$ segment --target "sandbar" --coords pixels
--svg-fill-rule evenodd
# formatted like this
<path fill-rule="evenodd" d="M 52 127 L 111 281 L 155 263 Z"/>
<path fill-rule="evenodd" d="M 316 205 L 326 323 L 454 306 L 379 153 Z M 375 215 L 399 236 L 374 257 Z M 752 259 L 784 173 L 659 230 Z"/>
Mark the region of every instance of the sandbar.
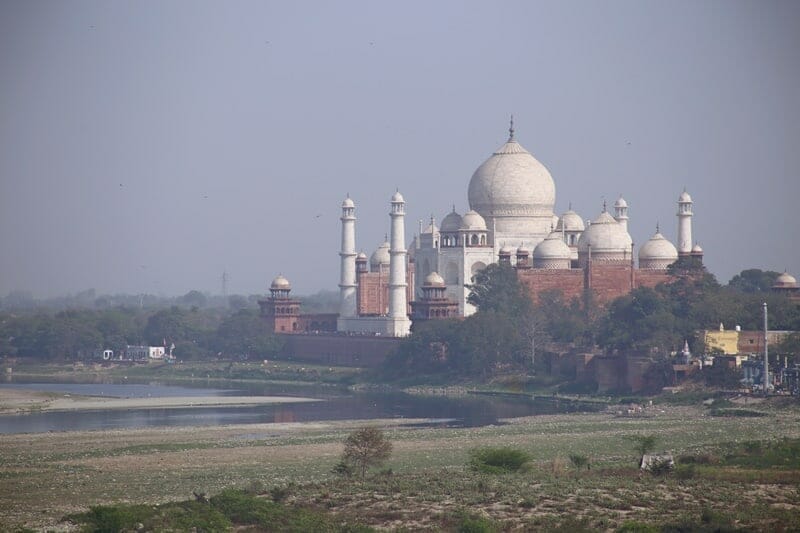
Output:
<path fill-rule="evenodd" d="M 24 389 L 8 389 L 0 388 L 0 414 L 24 414 L 33 412 L 52 411 L 126 409 L 213 407 L 298 403 L 321 401 L 323 400 L 304 397 L 267 396 L 182 396 L 135 398 L 122 398 L 85 396 L 46 392 Z"/>

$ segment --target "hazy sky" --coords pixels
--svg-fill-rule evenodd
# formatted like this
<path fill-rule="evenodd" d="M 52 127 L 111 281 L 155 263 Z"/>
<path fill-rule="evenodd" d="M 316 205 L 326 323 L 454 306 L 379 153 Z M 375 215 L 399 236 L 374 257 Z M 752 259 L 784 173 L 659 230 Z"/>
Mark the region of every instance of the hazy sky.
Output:
<path fill-rule="evenodd" d="M 630 204 L 630 230 L 637 247 L 651 236 L 658 221 L 666 238 L 676 241 L 676 200 L 684 185 L 695 200 L 694 235 L 704 249 L 707 267 L 723 282 L 746 267 L 800 272 L 800 1 L 377 2 L 1 1 L 0 14 L 0 295 L 21 288 L 40 296 L 54 296 L 94 287 L 99 292 L 182 294 L 192 289 L 220 293 L 222 271 L 228 271 L 230 293 L 263 293 L 274 276 L 283 272 L 300 294 L 337 288 L 340 204 L 348 191 L 357 205 L 357 247 L 371 254 L 389 229 L 389 198 L 397 186 L 407 201 L 407 240 L 432 212 L 440 221 L 454 202 L 459 213 L 467 210 L 467 186 L 474 169 L 507 139 L 508 116 L 514 113 L 517 139 L 549 169 L 555 181 L 558 214 L 571 203 L 584 219 L 597 217 L 605 197 L 611 203 L 621 192 Z"/>

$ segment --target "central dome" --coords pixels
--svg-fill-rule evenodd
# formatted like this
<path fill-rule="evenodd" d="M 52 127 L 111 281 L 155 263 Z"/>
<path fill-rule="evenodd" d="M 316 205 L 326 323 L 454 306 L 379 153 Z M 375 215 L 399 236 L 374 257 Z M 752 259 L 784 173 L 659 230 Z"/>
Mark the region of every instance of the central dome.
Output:
<path fill-rule="evenodd" d="M 548 234 L 552 220 L 555 201 L 555 184 L 548 170 L 514 139 L 512 128 L 509 140 L 489 157 L 474 173 L 469 183 L 468 198 L 470 208 L 483 216 L 490 228 L 495 224 L 497 233 L 537 235 L 541 240 Z"/>

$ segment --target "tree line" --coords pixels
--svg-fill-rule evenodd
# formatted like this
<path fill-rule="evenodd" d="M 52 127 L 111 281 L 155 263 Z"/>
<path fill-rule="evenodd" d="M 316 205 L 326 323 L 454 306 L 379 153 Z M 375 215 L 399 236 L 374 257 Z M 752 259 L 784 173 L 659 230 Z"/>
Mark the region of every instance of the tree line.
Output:
<path fill-rule="evenodd" d="M 566 300 L 558 289 L 543 293 L 535 306 L 511 266 L 496 264 L 491 265 L 474 276 L 468 301 L 477 306 L 478 312 L 464 320 L 430 321 L 414 325 L 412 334 L 385 365 L 386 379 L 417 379 L 424 375 L 430 381 L 436 381 L 430 376 L 476 378 L 517 371 L 528 372 L 535 364 L 535 354 L 557 349 L 579 349 L 609 353 L 647 354 L 664 360 L 682 349 L 687 340 L 693 354 L 704 353 L 705 347 L 699 331 L 718 328 L 720 323 L 731 329 L 737 324 L 744 330 L 762 329 L 762 303 L 767 302 L 770 312 L 770 330 L 800 331 L 800 306 L 769 290 L 779 273 L 754 269 L 744 270 L 723 286 L 701 265 L 690 260 L 677 262 L 670 267 L 672 281 L 651 288 L 641 287 L 601 308 L 584 299 Z M 775 349 L 775 353 L 800 357 L 800 335 L 794 333 Z"/>

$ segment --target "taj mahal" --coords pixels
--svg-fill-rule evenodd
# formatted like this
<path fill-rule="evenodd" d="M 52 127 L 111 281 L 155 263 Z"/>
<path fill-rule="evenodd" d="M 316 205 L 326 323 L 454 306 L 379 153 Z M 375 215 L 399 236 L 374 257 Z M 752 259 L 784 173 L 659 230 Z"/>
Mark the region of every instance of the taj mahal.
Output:
<path fill-rule="evenodd" d="M 602 305 L 641 286 L 654 286 L 670 277 L 667 267 L 681 257 L 691 257 L 702 262 L 702 250 L 692 239 L 693 201 L 685 189 L 677 199 L 677 246 L 665 238 L 657 227 L 654 235 L 638 249 L 637 258 L 629 231 L 628 202 L 621 196 L 613 203 L 611 214 L 605 205 L 594 219 L 586 220 L 570 208 L 559 216 L 554 212 L 556 185 L 548 169 L 516 140 L 512 116 L 508 140 L 474 171 L 468 186 L 469 210 L 461 215 L 454 208 L 442 218 L 439 226 L 433 216 L 424 228 L 420 221 L 419 230 L 406 247 L 405 232 L 405 197 L 397 190 L 389 201 L 390 237 L 369 256 L 356 252 L 356 203 L 348 196 L 341 205 L 340 291 L 340 307 L 334 328 L 340 332 L 397 337 L 408 335 L 413 321 L 464 317 L 475 313 L 475 307 L 468 302 L 469 289 L 465 287 L 477 272 L 496 262 L 511 265 L 535 302 L 544 291 L 558 290 L 567 301 L 577 298 Z M 281 276 L 272 283 L 273 297 L 288 296 L 288 281 Z M 300 330 L 297 318 L 287 317 L 285 331 Z M 273 316 L 277 331 L 281 316 Z"/>

